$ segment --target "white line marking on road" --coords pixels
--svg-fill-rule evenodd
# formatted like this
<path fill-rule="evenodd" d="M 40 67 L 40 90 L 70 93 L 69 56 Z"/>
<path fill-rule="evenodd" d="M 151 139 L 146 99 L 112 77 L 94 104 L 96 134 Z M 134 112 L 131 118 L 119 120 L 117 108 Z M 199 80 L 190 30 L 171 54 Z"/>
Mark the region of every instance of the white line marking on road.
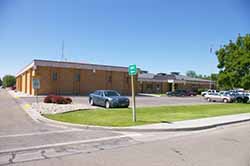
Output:
<path fill-rule="evenodd" d="M 20 134 L 6 135 L 0 136 L 0 138 L 5 138 L 18 137 L 29 136 L 44 135 L 48 134 L 61 133 L 71 132 L 78 131 L 84 131 L 81 129 L 72 129 L 68 130 L 60 130 L 52 131 L 42 132 L 38 132 L 30 133 Z"/>
<path fill-rule="evenodd" d="M 0 150 L 0 154 L 3 153 L 16 152 L 20 151 L 35 150 L 45 148 L 51 148 L 61 146 L 71 145 L 76 144 L 87 143 L 103 141 L 114 139 L 118 139 L 128 137 L 133 137 L 141 135 L 142 134 L 137 133 L 135 134 L 131 134 L 115 136 L 99 138 L 92 139 L 86 140 L 73 141 L 60 143 L 50 144 L 49 144 L 34 146 L 20 148 L 16 148 L 10 149 Z"/>

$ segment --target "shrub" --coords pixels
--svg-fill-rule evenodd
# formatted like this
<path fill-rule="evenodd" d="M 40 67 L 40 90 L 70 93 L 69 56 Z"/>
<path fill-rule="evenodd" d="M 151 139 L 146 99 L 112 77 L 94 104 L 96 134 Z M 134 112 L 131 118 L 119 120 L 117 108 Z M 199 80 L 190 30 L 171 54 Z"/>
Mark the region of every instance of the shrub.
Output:
<path fill-rule="evenodd" d="M 72 103 L 72 99 L 68 97 L 67 98 L 61 97 L 63 96 L 50 95 L 44 98 L 44 103 L 48 103 L 63 104 L 71 104 Z"/>
<path fill-rule="evenodd" d="M 52 96 L 50 94 L 48 97 L 47 95 L 44 99 L 44 103 L 52 103 L 52 98 L 51 100 Z"/>
<path fill-rule="evenodd" d="M 61 104 L 66 104 L 64 101 L 64 97 L 60 96 L 52 96 L 51 101 L 52 99 L 52 103 Z"/>
<path fill-rule="evenodd" d="M 72 99 L 68 97 L 66 98 L 65 99 L 67 103 L 67 104 L 71 104 L 72 103 Z"/>
<path fill-rule="evenodd" d="M 16 90 L 16 86 L 11 86 L 11 90 Z"/>

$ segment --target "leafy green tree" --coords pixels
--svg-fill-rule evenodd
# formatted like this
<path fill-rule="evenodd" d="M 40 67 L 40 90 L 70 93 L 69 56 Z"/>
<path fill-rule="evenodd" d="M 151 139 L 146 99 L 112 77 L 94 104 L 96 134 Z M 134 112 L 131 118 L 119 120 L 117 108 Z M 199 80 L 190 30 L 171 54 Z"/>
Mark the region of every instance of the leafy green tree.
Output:
<path fill-rule="evenodd" d="M 3 78 L 3 86 L 6 87 L 10 87 L 15 85 L 16 84 L 16 80 L 15 76 L 9 75 L 5 75 Z"/>
<path fill-rule="evenodd" d="M 217 82 L 218 80 L 218 74 L 214 73 L 212 73 L 210 77 L 210 79 Z"/>
<path fill-rule="evenodd" d="M 190 70 L 186 72 L 186 76 L 193 77 L 191 78 L 196 78 L 197 76 L 196 72 L 192 70 Z"/>
<path fill-rule="evenodd" d="M 0 77 L 0 86 L 2 86 L 2 81 Z"/>
<path fill-rule="evenodd" d="M 235 42 L 231 41 L 228 44 L 216 51 L 216 54 L 219 62 L 218 67 L 220 71 L 218 76 L 218 80 L 219 86 L 225 89 L 238 88 L 250 89 L 250 80 L 249 82 L 250 75 L 250 35 L 248 34 L 244 36 L 238 36 Z"/>

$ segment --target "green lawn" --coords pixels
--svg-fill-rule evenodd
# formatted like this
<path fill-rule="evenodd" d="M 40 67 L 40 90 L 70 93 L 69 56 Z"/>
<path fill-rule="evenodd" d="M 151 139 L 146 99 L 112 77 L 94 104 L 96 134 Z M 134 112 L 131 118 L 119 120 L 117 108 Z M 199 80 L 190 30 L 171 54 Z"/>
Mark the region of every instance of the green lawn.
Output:
<path fill-rule="evenodd" d="M 186 120 L 218 116 L 245 113 L 250 113 L 250 104 L 212 104 L 208 105 L 203 105 L 181 106 L 167 106 L 157 107 L 137 108 L 137 123 L 132 122 L 132 109 L 111 109 L 107 110 L 103 109 L 89 110 L 81 110 L 73 112 L 51 115 L 43 115 L 50 119 L 66 122 L 71 122 L 71 123 L 92 125 L 103 126 L 128 126 L 158 123 L 165 121 L 166 122 L 170 122 Z"/>

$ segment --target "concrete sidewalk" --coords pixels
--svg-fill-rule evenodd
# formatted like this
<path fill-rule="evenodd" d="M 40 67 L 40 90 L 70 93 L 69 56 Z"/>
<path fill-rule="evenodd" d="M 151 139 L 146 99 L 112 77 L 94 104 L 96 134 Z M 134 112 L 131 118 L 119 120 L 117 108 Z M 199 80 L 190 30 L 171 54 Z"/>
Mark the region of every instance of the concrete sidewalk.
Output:
<path fill-rule="evenodd" d="M 207 129 L 230 124 L 239 123 L 250 121 L 250 113 L 246 113 L 244 114 L 230 115 L 224 116 L 220 116 L 216 117 L 199 119 L 182 121 L 170 123 L 161 123 L 145 125 L 126 127 L 104 127 L 100 126 L 84 125 L 61 122 L 45 118 L 46 117 L 40 116 L 39 117 L 39 121 L 47 123 L 51 123 L 59 125 L 63 125 L 63 126 L 80 128 L 97 129 L 104 130 L 123 131 L 127 131 L 144 132 L 148 132 L 169 131 L 191 131 Z"/>
<path fill-rule="evenodd" d="M 244 114 L 230 115 L 224 116 L 220 116 L 216 117 L 206 118 L 191 120 L 181 121 L 170 123 L 162 123 L 146 125 L 139 126 L 127 127 L 129 129 L 136 130 L 151 131 L 155 130 L 160 131 L 186 131 L 206 129 L 224 125 L 243 122 L 250 121 L 250 113 L 246 113 Z"/>

